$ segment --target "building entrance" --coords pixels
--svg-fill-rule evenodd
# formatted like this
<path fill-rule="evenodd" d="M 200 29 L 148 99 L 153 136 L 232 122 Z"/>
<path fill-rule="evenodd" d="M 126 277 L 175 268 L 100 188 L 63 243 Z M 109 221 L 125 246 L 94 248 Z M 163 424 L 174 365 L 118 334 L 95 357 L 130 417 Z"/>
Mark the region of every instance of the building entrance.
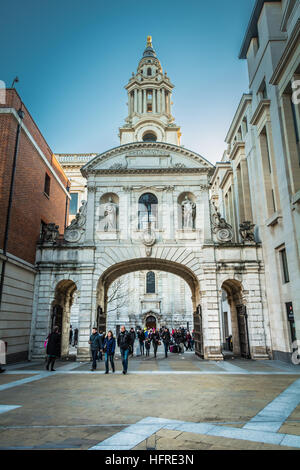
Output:
<path fill-rule="evenodd" d="M 145 325 L 147 329 L 149 328 L 154 329 L 152 328 L 156 329 L 156 318 L 152 315 L 151 315 L 146 318 L 146 325 Z"/>

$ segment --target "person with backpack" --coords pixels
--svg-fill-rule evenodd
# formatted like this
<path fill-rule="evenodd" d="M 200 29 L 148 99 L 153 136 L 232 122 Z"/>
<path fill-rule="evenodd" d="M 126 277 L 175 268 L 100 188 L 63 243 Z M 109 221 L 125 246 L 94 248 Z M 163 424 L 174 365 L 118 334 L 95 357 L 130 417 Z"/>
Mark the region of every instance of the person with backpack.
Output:
<path fill-rule="evenodd" d="M 109 374 L 109 362 L 110 362 L 113 374 L 115 371 L 114 359 L 115 347 L 116 343 L 111 330 L 109 330 L 103 344 L 103 349 L 105 353 L 105 364 L 106 370 L 105 374 Z"/>
<path fill-rule="evenodd" d="M 97 331 L 97 330 L 96 326 L 92 329 L 92 333 L 90 337 L 89 342 L 91 348 L 92 358 L 92 366 L 91 371 L 95 371 L 97 367 L 97 360 L 98 352 L 103 349 L 103 345 L 102 338 Z"/>
<path fill-rule="evenodd" d="M 56 359 L 60 356 L 61 352 L 61 335 L 59 334 L 59 330 L 58 326 L 55 326 L 52 333 L 49 334 L 47 340 L 46 353 L 47 355 L 46 368 L 49 372 L 49 368 L 51 365 L 51 371 L 55 371 L 54 366 Z"/>
<path fill-rule="evenodd" d="M 129 350 L 131 342 L 131 338 L 130 335 L 126 329 L 124 325 L 121 325 L 121 330 L 118 336 L 117 341 L 118 346 L 120 349 L 122 361 L 123 371 L 123 375 L 127 374 L 128 366 L 128 360 Z"/>

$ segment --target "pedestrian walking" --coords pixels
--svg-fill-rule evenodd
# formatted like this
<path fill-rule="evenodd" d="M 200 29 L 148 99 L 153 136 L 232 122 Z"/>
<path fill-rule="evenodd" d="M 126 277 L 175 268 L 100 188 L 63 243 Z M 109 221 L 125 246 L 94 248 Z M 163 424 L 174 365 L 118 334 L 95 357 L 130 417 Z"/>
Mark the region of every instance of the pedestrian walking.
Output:
<path fill-rule="evenodd" d="M 131 342 L 131 338 L 128 331 L 126 330 L 124 325 L 121 325 L 121 330 L 118 336 L 117 341 L 118 346 L 120 349 L 122 361 L 123 371 L 123 375 L 127 374 L 128 366 L 128 358 L 129 350 Z"/>
<path fill-rule="evenodd" d="M 105 362 L 106 372 L 104 373 L 108 374 L 109 372 L 109 362 L 110 362 L 113 374 L 115 371 L 114 359 L 115 347 L 115 343 L 116 345 L 115 339 L 111 330 L 109 330 L 103 344 L 103 350 L 105 353 Z"/>
<path fill-rule="evenodd" d="M 133 357 L 134 349 L 134 343 L 136 338 L 136 334 L 133 327 L 131 327 L 130 330 L 129 334 L 130 336 L 130 356 Z"/>
<path fill-rule="evenodd" d="M 46 367 L 47 371 L 51 365 L 51 371 L 55 371 L 54 366 L 56 359 L 60 356 L 61 350 L 61 336 L 59 333 L 59 327 L 55 326 L 52 333 L 49 334 L 47 340 L 47 345 L 46 350 L 47 358 Z"/>
<path fill-rule="evenodd" d="M 101 336 L 98 334 L 96 326 L 92 329 L 92 333 L 90 337 L 89 342 L 91 348 L 92 358 L 92 366 L 91 371 L 92 371 L 96 370 L 97 366 L 97 358 L 99 350 L 103 351 L 102 350 L 103 348 L 103 344 Z"/>
<path fill-rule="evenodd" d="M 138 338 L 141 352 L 141 356 L 142 355 L 146 354 L 144 352 L 144 347 L 145 335 L 143 330 L 139 329 L 138 332 Z"/>
<path fill-rule="evenodd" d="M 156 330 L 152 332 L 151 336 L 151 340 L 153 345 L 154 353 L 154 354 L 155 359 L 156 357 L 158 346 L 160 343 L 160 338 L 158 330 Z"/>
<path fill-rule="evenodd" d="M 146 357 L 149 357 L 150 353 L 150 350 L 151 342 L 149 338 L 148 337 L 145 341 Z"/>
<path fill-rule="evenodd" d="M 73 332 L 72 325 L 70 325 L 69 338 L 69 342 L 70 346 L 72 344 Z"/>
<path fill-rule="evenodd" d="M 103 360 L 103 352 L 101 348 L 98 353 L 98 360 L 101 361 Z M 101 331 L 100 333 L 99 331 L 99 335 L 101 339 L 103 345 L 103 343 L 105 338 L 105 334 Z"/>
<path fill-rule="evenodd" d="M 170 333 L 168 328 L 166 326 L 164 330 L 162 333 L 162 338 L 164 346 L 165 351 L 165 355 L 166 359 L 168 357 L 168 353 L 170 341 Z"/>
<path fill-rule="evenodd" d="M 75 328 L 74 332 L 73 347 L 76 347 L 78 342 L 78 328 Z"/>

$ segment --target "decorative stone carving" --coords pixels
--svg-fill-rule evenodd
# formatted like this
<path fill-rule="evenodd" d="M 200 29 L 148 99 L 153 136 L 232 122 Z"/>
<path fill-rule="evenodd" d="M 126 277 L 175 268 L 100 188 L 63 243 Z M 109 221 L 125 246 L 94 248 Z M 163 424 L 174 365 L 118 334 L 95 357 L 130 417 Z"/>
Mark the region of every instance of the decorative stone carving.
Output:
<path fill-rule="evenodd" d="M 117 228 L 117 213 L 118 205 L 114 203 L 112 197 L 109 197 L 109 202 L 105 204 L 104 211 L 105 220 L 104 231 L 115 231 Z"/>
<path fill-rule="evenodd" d="M 186 165 L 182 163 L 175 163 L 173 166 L 173 168 L 186 168 Z"/>
<path fill-rule="evenodd" d="M 42 243 L 56 243 L 57 240 L 59 236 L 59 226 L 54 223 L 50 223 L 46 225 L 42 233 L 41 239 Z"/>
<path fill-rule="evenodd" d="M 254 230 L 255 224 L 252 224 L 251 221 L 243 221 L 239 226 L 239 232 L 242 238 L 243 242 L 255 242 Z"/>
<path fill-rule="evenodd" d="M 121 162 L 117 162 L 115 163 L 108 168 L 111 169 L 118 170 L 122 169 L 124 169 L 128 166 L 125 164 L 127 163 L 123 164 Z"/>
<path fill-rule="evenodd" d="M 181 205 L 182 209 L 182 225 L 183 229 L 193 229 L 194 227 L 196 212 L 196 204 L 190 200 L 188 196 L 186 195 Z"/>
<path fill-rule="evenodd" d="M 213 203 L 212 202 L 211 207 L 213 207 L 213 212 L 211 216 L 212 228 L 212 232 L 217 235 L 216 236 L 217 240 L 219 243 L 223 243 L 232 242 L 233 237 L 233 233 L 232 226 L 226 222 L 226 221 L 217 210 L 217 209 Z"/>
<path fill-rule="evenodd" d="M 64 238 L 67 242 L 78 242 L 80 239 L 84 230 L 85 230 L 84 226 L 86 222 L 86 216 L 87 202 L 82 200 L 82 204 L 78 212 L 75 217 L 72 221 L 70 225 L 65 229 Z"/>
<path fill-rule="evenodd" d="M 168 185 L 170 186 L 162 185 L 148 186 L 142 185 L 139 185 L 135 186 L 123 186 L 123 191 L 128 192 L 135 191 L 139 192 L 140 191 L 150 190 L 157 191 L 173 191 L 175 188 L 175 186 Z"/>
<path fill-rule="evenodd" d="M 147 228 L 143 231 L 141 236 L 142 240 L 142 242 L 145 246 L 146 257 L 147 256 L 151 256 L 152 250 L 152 246 L 155 244 L 156 240 L 156 236 L 154 231 L 152 230 L 151 225 L 150 223 Z"/>

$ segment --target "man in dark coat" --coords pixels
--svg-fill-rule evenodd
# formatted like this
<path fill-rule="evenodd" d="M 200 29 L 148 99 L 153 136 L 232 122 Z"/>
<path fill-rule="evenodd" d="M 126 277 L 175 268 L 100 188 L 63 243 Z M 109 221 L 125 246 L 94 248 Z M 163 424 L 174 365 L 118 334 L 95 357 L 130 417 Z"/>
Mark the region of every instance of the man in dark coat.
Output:
<path fill-rule="evenodd" d="M 157 349 L 159 344 L 160 338 L 158 330 L 155 330 L 151 335 L 151 339 L 153 346 L 154 352 L 154 356 L 156 359 Z"/>
<path fill-rule="evenodd" d="M 119 334 L 117 339 L 117 343 L 120 349 L 122 359 L 123 371 L 123 375 L 127 374 L 128 364 L 128 357 L 131 340 L 130 334 L 127 332 L 124 325 L 121 325 L 121 330 Z"/>
<path fill-rule="evenodd" d="M 97 358 L 99 350 L 103 349 L 102 337 L 98 334 L 97 330 L 98 329 L 94 327 L 92 330 L 92 333 L 90 337 L 89 343 L 91 347 L 92 359 L 93 362 L 91 371 L 92 371 L 96 370 L 97 366 Z"/>
<path fill-rule="evenodd" d="M 49 334 L 48 339 L 47 345 L 46 352 L 48 356 L 46 365 L 46 369 L 49 370 L 49 366 L 51 365 L 51 371 L 55 371 L 54 366 L 55 360 L 60 356 L 61 352 L 61 336 L 59 333 L 59 328 L 55 325 L 53 332 Z"/>
<path fill-rule="evenodd" d="M 130 343 L 131 357 L 133 357 L 134 349 L 134 343 L 136 338 L 136 334 L 133 327 L 131 328 L 130 329 L 130 333 L 129 331 L 130 339 Z"/>
<path fill-rule="evenodd" d="M 162 338 L 164 345 L 165 353 L 165 357 L 168 357 L 168 352 L 170 341 L 170 333 L 168 328 L 166 326 L 164 330 L 162 333 Z"/>
<path fill-rule="evenodd" d="M 140 328 L 138 331 L 138 337 L 141 353 L 141 355 L 144 355 L 144 346 L 145 336 L 144 331 Z"/>

